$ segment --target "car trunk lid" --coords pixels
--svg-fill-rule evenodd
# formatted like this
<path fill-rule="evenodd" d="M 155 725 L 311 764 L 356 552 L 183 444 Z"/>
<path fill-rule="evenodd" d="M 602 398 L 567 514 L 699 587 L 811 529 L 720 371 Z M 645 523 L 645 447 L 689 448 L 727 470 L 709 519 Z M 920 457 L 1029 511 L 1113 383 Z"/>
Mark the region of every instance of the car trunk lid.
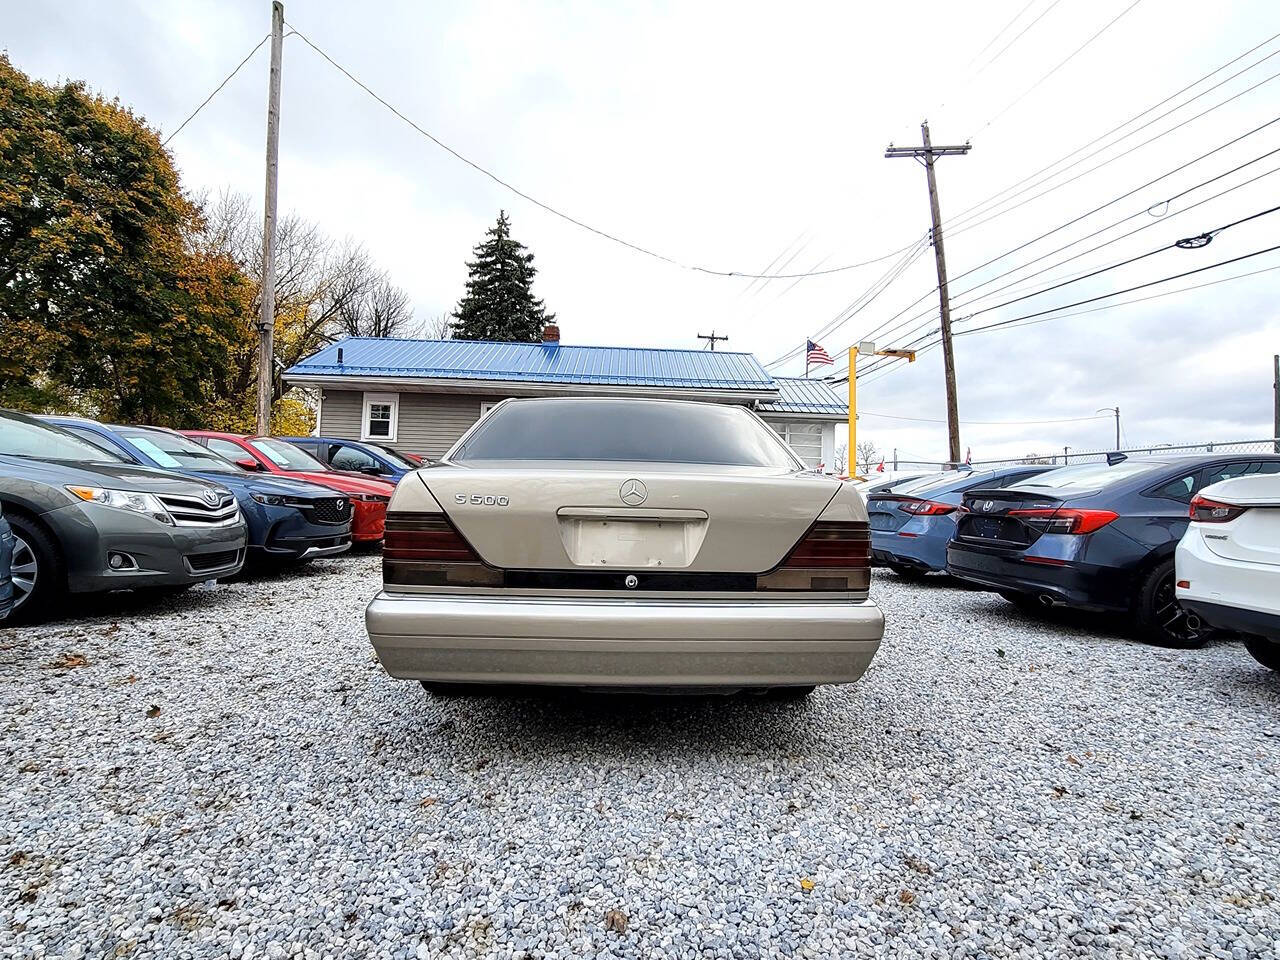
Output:
<path fill-rule="evenodd" d="M 810 528 L 839 489 L 839 481 L 821 476 L 784 473 L 776 470 L 739 467 L 687 470 L 641 465 L 611 465 L 601 468 L 535 468 L 522 470 L 449 467 L 428 469 L 414 475 L 426 486 L 448 518 L 485 563 L 507 570 L 668 570 L 725 573 L 761 573 L 775 568 Z"/>
<path fill-rule="evenodd" d="M 1012 489 L 980 489 L 969 490 L 964 496 L 955 538 L 970 543 L 982 544 L 998 550 L 1018 551 L 1025 550 L 1041 536 L 1042 532 L 1027 524 L 1017 515 L 1017 511 L 1038 510 L 1057 510 L 1065 502 L 1060 498 L 1042 493 Z"/>
<path fill-rule="evenodd" d="M 1233 521 L 1220 524 L 1202 523 L 1202 535 L 1209 550 L 1226 559 L 1244 562 L 1280 565 L 1280 475 L 1255 475 L 1226 480 L 1205 489 L 1201 495 L 1210 501 L 1244 509 Z"/>

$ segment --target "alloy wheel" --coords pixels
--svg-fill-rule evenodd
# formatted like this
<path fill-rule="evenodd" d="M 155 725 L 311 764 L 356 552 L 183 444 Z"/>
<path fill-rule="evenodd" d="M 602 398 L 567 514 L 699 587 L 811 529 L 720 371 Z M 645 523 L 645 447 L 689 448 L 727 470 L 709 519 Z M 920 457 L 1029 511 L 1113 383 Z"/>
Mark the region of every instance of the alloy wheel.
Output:
<path fill-rule="evenodd" d="M 11 576 L 14 592 L 14 611 L 24 604 L 34 591 L 39 575 L 37 556 L 29 544 L 15 532 L 15 541 L 11 567 Z"/>
<path fill-rule="evenodd" d="M 1197 645 L 1205 639 L 1203 631 L 1192 628 L 1188 622 L 1187 613 L 1176 600 L 1175 575 L 1171 573 L 1162 579 L 1153 596 L 1153 621 L 1174 644 L 1185 647 Z"/>

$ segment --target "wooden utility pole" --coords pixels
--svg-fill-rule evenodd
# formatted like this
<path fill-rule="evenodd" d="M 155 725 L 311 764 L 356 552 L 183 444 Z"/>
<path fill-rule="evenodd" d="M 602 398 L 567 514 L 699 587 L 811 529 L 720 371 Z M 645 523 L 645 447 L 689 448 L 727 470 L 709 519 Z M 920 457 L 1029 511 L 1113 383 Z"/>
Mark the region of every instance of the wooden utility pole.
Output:
<path fill-rule="evenodd" d="M 961 457 L 958 414 L 949 297 L 940 209 L 934 166 L 937 157 L 967 154 L 971 148 L 969 143 L 956 146 L 933 146 L 927 121 L 921 124 L 923 146 L 919 147 L 899 148 L 890 145 L 885 154 L 886 158 L 911 157 L 921 161 L 926 170 L 932 220 L 932 239 L 935 252 L 939 294 L 950 456 L 952 463 L 958 465 Z"/>
<path fill-rule="evenodd" d="M 726 342 L 729 339 L 727 335 L 722 336 L 716 335 L 714 328 L 711 335 L 706 335 L 698 334 L 697 337 L 708 341 L 710 349 L 714 352 L 716 341 L 722 341 Z"/>
<path fill-rule="evenodd" d="M 261 435 L 269 435 L 273 393 L 274 365 L 273 339 L 275 307 L 275 273 L 274 269 L 276 233 L 279 127 L 279 104 L 281 81 L 284 4 L 276 0 L 272 4 L 271 58 L 270 63 L 267 129 L 261 307 L 259 326 L 259 350 L 256 416 L 256 432 Z"/>

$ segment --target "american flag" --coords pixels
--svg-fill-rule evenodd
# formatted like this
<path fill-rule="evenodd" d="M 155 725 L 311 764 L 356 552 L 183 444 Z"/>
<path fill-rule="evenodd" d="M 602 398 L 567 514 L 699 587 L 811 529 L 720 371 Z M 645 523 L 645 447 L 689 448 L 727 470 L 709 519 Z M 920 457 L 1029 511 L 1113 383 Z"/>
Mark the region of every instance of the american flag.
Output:
<path fill-rule="evenodd" d="M 825 349 L 811 340 L 806 340 L 806 366 L 812 365 L 833 364 L 833 361 Z"/>

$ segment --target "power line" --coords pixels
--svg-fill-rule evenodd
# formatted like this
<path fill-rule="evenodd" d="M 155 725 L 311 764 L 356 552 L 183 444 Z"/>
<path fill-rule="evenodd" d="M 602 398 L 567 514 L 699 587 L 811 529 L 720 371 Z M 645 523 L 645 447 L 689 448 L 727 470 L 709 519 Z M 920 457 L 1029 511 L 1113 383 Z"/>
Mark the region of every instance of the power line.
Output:
<path fill-rule="evenodd" d="M 1006 257 L 1064 229 L 1124 199 L 1137 193 L 1146 188 L 1183 170 L 1256 134 L 1280 121 L 1280 117 L 1262 124 L 1231 140 L 1211 150 L 1164 173 L 1159 176 L 1100 205 L 1080 215 L 1065 223 L 1051 229 L 1030 240 L 1026 241 L 975 267 L 958 274 L 958 278 L 967 276 Z M 1002 272 L 984 281 L 959 292 L 956 296 L 962 296 L 980 288 L 1019 271 L 1043 258 L 1042 256 Z M 1212 182 L 1222 176 L 1228 175 L 1252 163 L 1270 156 L 1275 151 L 1271 151 L 1233 169 L 1201 183 L 1178 194 L 1173 195 L 1165 201 L 1160 201 L 1151 206 L 1159 206 L 1178 198 L 1193 190 Z M 906 321 L 888 329 L 887 334 L 893 334 L 903 327 L 924 317 L 932 315 L 936 317 L 936 310 L 929 309 L 916 314 Z M 877 333 L 912 308 L 931 296 L 933 291 L 922 296 L 902 310 L 879 328 Z M 1044 269 L 1046 270 L 1064 264 L 1103 247 L 1114 241 L 1107 241 L 1064 260 L 1058 262 Z M 958 306 L 966 306 L 995 293 L 1012 285 L 1012 283 L 973 300 L 966 301 Z M 1053 252 L 1058 252 L 1090 237 L 1083 237 L 1043 256 L 1051 256 Z M 1106 230 L 1119 225 L 1140 214 L 1131 215 L 1102 229 Z M 868 334 L 862 338 L 867 339 L 872 336 Z M 1138 232 L 1134 230 L 1124 236 Z M 1152 209 L 1149 205 L 1146 210 Z M 1241 187 L 1248 184 L 1240 184 Z M 1115 240 L 1124 239 L 1119 237 Z M 1102 231 L 1095 231 L 1095 234 Z M 1247 183 L 1255 182 L 1252 180 Z M 1189 206 L 1188 210 L 1193 208 Z M 1256 180 L 1261 178 L 1253 178 Z"/>
<path fill-rule="evenodd" d="M 1018 209 L 1053 192 L 1079 180 L 1116 161 L 1123 158 L 1140 149 L 1170 134 L 1237 99 L 1270 82 L 1280 76 L 1280 72 L 1277 72 L 1246 89 L 1237 93 L 1194 116 L 1140 143 L 1113 157 L 1107 159 L 1065 181 L 1055 185 L 1022 201 L 1015 205 L 994 213 L 982 219 L 976 220 L 972 218 L 955 229 L 954 233 L 962 233 L 981 226 Z M 1090 155 L 1081 159 L 1079 162 L 1089 159 L 1109 147 L 1104 147 Z M 1046 182 L 1053 177 L 1049 177 L 1025 189 L 1034 189 L 1034 187 Z M 1025 190 L 1011 196 L 1000 203 L 1005 203 L 1024 192 Z M 1140 189 L 1157 181 L 1152 181 L 1136 189 Z M 1245 135 L 1246 136 L 1251 135 L 1257 131 L 1256 129 Z M 1274 120 L 1262 126 L 1268 126 L 1276 121 Z M 1205 157 L 1202 156 L 1195 161 L 1190 161 L 1193 163 Z M 1069 167 L 1060 172 L 1065 172 Z M 1107 146 L 1113 146 L 1113 144 Z M 1229 146 L 1229 144 L 1223 146 Z M 1163 177 L 1157 179 L 1163 179 Z"/>
<path fill-rule="evenodd" d="M 411 119 L 335 60 L 294 25 L 289 24 L 294 34 L 321 57 L 374 100 L 418 133 L 455 158 L 505 189 L 548 213 L 595 235 L 641 254 L 681 269 L 714 276 L 772 280 L 832 275 L 885 261 L 900 255 L 901 249 L 878 257 L 850 264 L 799 273 L 758 274 L 746 271 L 716 269 L 688 263 L 627 240 L 572 216 L 525 192 L 447 144 Z"/>
<path fill-rule="evenodd" d="M 1029 0 L 1010 21 L 1006 23 L 970 61 L 967 65 L 965 69 L 972 67 L 990 47 L 994 45 L 1001 36 L 1032 7 L 1037 0 Z"/>
<path fill-rule="evenodd" d="M 1095 41 L 1112 26 L 1139 4 L 1141 0 L 1134 1 L 1064 59 L 1036 81 L 1013 101 L 986 122 L 977 132 L 980 133 L 1005 114 L 1086 48 Z"/>
<path fill-rule="evenodd" d="M 1084 315 L 1096 312 L 1108 310 L 1191 291 L 1279 270 L 1280 264 L 1228 277 L 1136 298 L 1116 304 L 1104 305 L 1069 313 L 1035 319 L 1012 325 L 1006 329 L 1016 329 L 1021 327 L 1034 325 L 1054 320 Z M 971 332 L 980 332 L 980 330 L 958 331 L 955 336 L 962 336 Z"/>
<path fill-rule="evenodd" d="M 271 34 L 267 33 L 262 38 L 249 52 L 245 57 L 182 122 L 162 143 L 162 146 L 167 146 L 214 98 L 238 73 L 270 38 Z"/>
<path fill-rule="evenodd" d="M 878 278 L 864 291 L 837 314 L 835 318 L 807 338 L 815 340 L 826 336 L 846 323 L 872 302 L 905 272 L 923 253 L 928 247 L 927 234 L 896 264 Z M 804 353 L 804 346 L 793 349 L 765 365 L 767 368 L 774 367 Z"/>
<path fill-rule="evenodd" d="M 1193 81 L 1167 97 L 1060 157 L 1056 160 L 1002 189 L 964 210 L 953 218 L 953 223 L 960 220 L 1014 189 L 1050 170 L 1079 153 L 1135 122 L 1152 111 L 1156 110 L 1253 53 L 1280 38 L 1280 31 L 1232 59 Z M 1180 109 L 1221 84 L 1204 91 L 1174 109 Z M 1264 61 L 1259 61 L 1245 69 L 1250 69 Z M 1131 136 L 1132 132 L 1125 137 Z"/>
<path fill-rule="evenodd" d="M 976 71 L 970 79 L 975 79 L 996 61 L 1042 19 L 1057 6 L 1060 0 L 1054 0 L 1047 7 L 980 68 Z M 1027 4 L 1014 20 L 1018 19 L 1031 4 Z"/>
<path fill-rule="evenodd" d="M 967 329 L 964 333 L 969 334 L 1004 327 L 1029 319 L 1096 302 L 1142 289 L 1246 260 L 1272 252 L 1280 249 L 1280 244 L 1167 277 L 1132 286 L 1109 293 L 1014 318 L 999 321 L 979 327 Z"/>

